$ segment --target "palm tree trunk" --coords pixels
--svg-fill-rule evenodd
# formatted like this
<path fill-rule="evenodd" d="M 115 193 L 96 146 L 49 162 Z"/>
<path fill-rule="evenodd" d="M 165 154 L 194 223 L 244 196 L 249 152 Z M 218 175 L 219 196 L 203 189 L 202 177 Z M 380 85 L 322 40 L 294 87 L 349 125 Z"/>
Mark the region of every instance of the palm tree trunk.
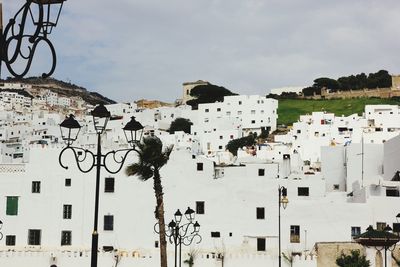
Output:
<path fill-rule="evenodd" d="M 161 178 L 158 170 L 155 170 L 153 179 L 154 181 L 154 188 L 157 205 L 157 217 L 159 225 L 159 229 L 160 251 L 160 257 L 161 267 L 167 267 L 167 251 L 166 253 L 167 243 L 165 233 L 165 224 L 164 211 L 163 192 L 163 188 L 161 184 Z"/>

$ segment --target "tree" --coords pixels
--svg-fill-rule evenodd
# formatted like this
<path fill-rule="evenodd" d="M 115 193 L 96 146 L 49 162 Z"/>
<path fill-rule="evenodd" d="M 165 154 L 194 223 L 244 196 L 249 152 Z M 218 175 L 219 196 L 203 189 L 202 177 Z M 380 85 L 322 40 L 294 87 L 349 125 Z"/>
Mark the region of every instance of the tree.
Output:
<path fill-rule="evenodd" d="M 370 265 L 370 261 L 365 259 L 367 258 L 363 255 L 360 255 L 360 251 L 358 250 L 351 250 L 350 255 L 347 255 L 342 252 L 340 256 L 336 259 L 336 264 L 341 267 L 369 267 Z"/>
<path fill-rule="evenodd" d="M 325 87 L 329 89 L 333 89 L 335 90 L 339 88 L 339 84 L 336 80 L 329 78 L 323 77 L 314 80 L 314 84 L 313 87 L 321 88 Z"/>
<path fill-rule="evenodd" d="M 177 118 L 173 121 L 172 121 L 168 132 L 172 134 L 177 131 L 182 131 L 186 133 L 190 134 L 190 129 L 192 124 L 193 124 L 189 119 L 181 118 Z"/>
<path fill-rule="evenodd" d="M 161 181 L 160 170 L 168 161 L 173 147 L 169 146 L 163 150 L 163 145 L 160 139 L 156 137 L 146 137 L 141 143 L 137 144 L 137 147 L 139 159 L 137 163 L 133 163 L 126 168 L 126 174 L 129 176 L 137 175 L 140 180 L 145 181 L 153 177 L 153 187 L 156 199 L 156 208 L 155 215 L 158 220 L 159 228 L 160 252 L 161 267 L 167 267 L 167 257 L 166 248 L 167 244 L 165 234 L 164 202 L 163 201 L 163 189 Z"/>
<path fill-rule="evenodd" d="M 195 87 L 190 91 L 190 95 L 195 98 L 186 102 L 188 105 L 192 106 L 193 109 L 197 109 L 199 103 L 200 104 L 205 103 L 209 103 L 222 102 L 225 96 L 238 95 L 234 93 L 233 93 L 229 90 L 223 87 L 214 85 L 213 84 L 210 84 L 206 85 L 199 85 Z"/>
<path fill-rule="evenodd" d="M 248 136 L 236 139 L 234 139 L 228 142 L 227 146 L 226 144 L 226 149 L 236 156 L 237 154 L 238 149 L 243 147 L 246 146 L 250 146 L 255 145 L 256 141 L 255 140 L 257 136 L 257 134 L 255 133 L 250 133 Z"/>

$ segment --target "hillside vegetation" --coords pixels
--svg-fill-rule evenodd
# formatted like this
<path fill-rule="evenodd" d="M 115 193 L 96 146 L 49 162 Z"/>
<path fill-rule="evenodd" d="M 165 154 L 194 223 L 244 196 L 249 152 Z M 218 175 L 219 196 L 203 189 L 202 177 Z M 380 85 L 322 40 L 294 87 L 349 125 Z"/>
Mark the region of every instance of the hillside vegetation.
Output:
<path fill-rule="evenodd" d="M 96 105 L 100 103 L 107 104 L 112 104 L 116 103 L 116 102 L 96 92 L 90 92 L 85 88 L 69 82 L 66 82 L 52 78 L 31 77 L 20 79 L 9 77 L 5 80 L 0 80 L 0 82 L 20 83 L 30 84 L 34 90 L 49 89 L 54 92 L 62 96 L 73 97 L 79 96 L 85 101 L 92 105 Z"/>
<path fill-rule="evenodd" d="M 356 113 L 362 115 L 365 105 L 383 104 L 400 105 L 400 99 L 396 98 L 387 99 L 375 98 L 354 98 L 352 99 L 339 99 L 325 100 L 291 99 L 283 99 L 279 100 L 278 113 L 278 124 L 291 125 L 299 119 L 300 115 L 310 114 L 314 111 L 324 111 L 333 113 L 337 116 L 345 115 L 346 116 Z"/>

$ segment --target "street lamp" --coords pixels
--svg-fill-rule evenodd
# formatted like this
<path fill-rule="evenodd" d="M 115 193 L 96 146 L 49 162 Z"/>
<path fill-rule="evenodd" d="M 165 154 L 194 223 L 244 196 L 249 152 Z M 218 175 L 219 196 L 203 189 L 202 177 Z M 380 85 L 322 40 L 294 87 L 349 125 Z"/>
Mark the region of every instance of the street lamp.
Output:
<path fill-rule="evenodd" d="M 400 241 L 400 237 L 392 233 L 391 234 L 392 228 L 388 225 L 382 230 L 374 230 L 371 225 L 366 229 L 367 231 L 354 238 L 355 241 L 360 244 L 367 247 L 373 247 L 377 250 L 385 250 L 385 267 L 387 267 L 387 250 L 393 251 L 395 249 L 396 243 Z"/>
<path fill-rule="evenodd" d="M 173 220 L 168 224 L 168 228 L 166 230 L 166 235 L 169 239 L 169 243 L 174 244 L 175 258 L 175 267 L 177 267 L 178 245 L 179 247 L 179 267 L 181 267 L 181 256 L 182 244 L 186 246 L 191 245 L 193 241 L 197 238 L 199 240 L 195 243 L 198 244 L 202 241 L 202 237 L 199 235 L 200 225 L 197 221 L 193 222 L 195 217 L 195 211 L 189 207 L 188 207 L 184 214 L 188 222 L 184 224 L 181 224 L 183 216 L 179 209 L 175 212 L 174 216 L 174 220 Z M 157 229 L 158 223 L 156 223 L 154 227 L 155 232 L 159 234 L 159 229 Z"/>
<path fill-rule="evenodd" d="M 278 227 L 279 231 L 278 238 L 279 239 L 278 242 L 279 263 L 279 267 L 281 267 L 281 224 L 281 205 L 285 210 L 287 206 L 289 201 L 288 202 L 287 193 L 287 188 L 283 186 L 279 186 L 278 189 L 279 200 L 278 201 Z"/>
<path fill-rule="evenodd" d="M 132 146 L 127 149 L 114 150 L 102 155 L 101 141 L 101 137 L 105 130 L 111 113 L 101 103 L 91 112 L 94 126 L 97 136 L 97 152 L 96 154 L 86 149 L 72 146 L 73 142 L 77 139 L 81 127 L 72 114 L 60 124 L 62 138 L 65 142 L 67 146 L 60 152 L 59 159 L 59 163 L 63 168 L 68 169 L 68 167 L 62 163 L 62 157 L 65 151 L 71 150 L 72 151 L 79 170 L 84 173 L 88 173 L 96 166 L 96 184 L 95 199 L 94 222 L 92 237 L 92 245 L 91 249 L 92 253 L 91 258 L 91 267 L 97 267 L 98 241 L 98 217 L 99 199 L 100 173 L 101 167 L 104 167 L 109 173 L 114 174 L 118 173 L 122 168 L 125 161 L 128 155 L 131 151 L 137 152 L 134 145 L 141 140 L 139 139 L 133 140 L 132 137 L 141 137 L 141 135 L 136 132 L 143 132 L 143 126 L 132 117 L 131 119 L 123 129 L 126 134 L 127 142 Z M 109 168 L 106 160 L 111 158 L 118 167 L 114 170 Z M 82 167 L 83 162 L 86 162 L 89 161 L 89 166 Z M 120 157 L 116 157 L 116 153 L 122 156 Z M 131 126 L 135 124 L 135 128 Z"/>
<path fill-rule="evenodd" d="M 50 71 L 41 75 L 44 78 L 51 76 L 55 70 L 56 64 L 56 53 L 54 47 L 48 37 L 52 32 L 53 28 L 57 26 L 63 5 L 66 0 L 26 0 L 25 3 L 12 19 L 10 19 L 3 32 L 3 26 L 0 19 L 0 27 L 1 32 L 0 45 L 0 62 L 4 61 L 9 72 L 16 78 L 23 78 L 28 72 L 31 66 L 37 47 L 41 42 L 47 44 L 51 52 L 52 58 L 52 65 Z M 23 70 L 17 73 L 15 68 L 18 64 L 17 59 L 26 61 Z M 29 16 L 33 24 L 33 29 L 28 29 L 27 20 Z M 0 13 L 2 12 L 2 7 L 0 3 Z M 22 49 L 23 44 L 27 46 Z"/>

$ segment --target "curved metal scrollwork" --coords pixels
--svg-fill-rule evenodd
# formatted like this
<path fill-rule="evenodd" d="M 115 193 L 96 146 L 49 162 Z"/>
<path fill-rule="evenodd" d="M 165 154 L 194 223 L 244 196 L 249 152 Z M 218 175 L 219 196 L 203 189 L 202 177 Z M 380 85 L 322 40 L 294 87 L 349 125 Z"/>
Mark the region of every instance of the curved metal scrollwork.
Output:
<path fill-rule="evenodd" d="M 81 148 L 77 147 L 67 146 L 60 152 L 59 157 L 59 165 L 65 169 L 68 169 L 68 166 L 64 165 L 62 162 L 62 156 L 65 151 L 70 150 L 73 152 L 77 166 L 81 172 L 86 173 L 90 172 L 96 164 L 96 159 L 94 153 L 86 149 Z M 90 163 L 86 169 L 81 166 L 83 162 L 87 162 Z"/>
<path fill-rule="evenodd" d="M 27 74 L 30 68 L 38 45 L 42 43 L 48 46 L 51 52 L 52 60 L 52 65 L 50 71 L 41 75 L 44 78 L 51 76 L 55 70 L 56 64 L 56 53 L 53 45 L 47 37 L 49 33 L 47 29 L 43 27 L 44 23 L 44 8 L 42 3 L 37 3 L 38 9 L 37 16 L 37 20 L 33 23 L 35 27 L 33 34 L 27 33 L 27 15 L 34 16 L 31 10 L 32 0 L 28 0 L 9 22 L 4 29 L 3 39 L 4 45 L 1 52 L 3 56 L 2 59 L 5 63 L 9 72 L 17 78 L 22 78 Z M 23 70 L 19 73 L 14 69 L 18 59 L 26 60 Z M 19 16 L 21 16 L 21 23 L 16 23 Z M 22 49 L 25 44 L 25 52 Z"/>
<path fill-rule="evenodd" d="M 187 223 L 182 225 L 178 225 L 173 228 L 167 227 L 166 225 L 165 230 L 165 234 L 171 244 L 178 246 L 182 244 L 186 246 L 188 246 L 192 244 L 195 239 L 199 240 L 195 243 L 198 244 L 202 241 L 202 237 L 200 236 L 198 232 L 195 231 L 194 224 L 193 222 L 189 222 Z M 159 234 L 159 223 L 157 222 L 154 226 L 154 231 Z"/>
<path fill-rule="evenodd" d="M 122 168 L 127 157 L 130 152 L 134 151 L 139 152 L 134 149 L 120 149 L 122 150 L 111 151 L 107 153 L 104 155 L 103 164 L 104 167 L 109 173 L 114 174 L 118 173 Z M 118 165 L 118 169 L 116 170 L 111 170 L 107 165 L 107 160 L 108 158 L 112 158 L 113 161 Z M 120 156 L 116 156 L 119 155 L 122 153 L 122 155 Z"/>
<path fill-rule="evenodd" d="M 99 165 L 104 167 L 109 173 L 114 174 L 118 173 L 122 168 L 127 157 L 130 152 L 134 151 L 139 152 L 134 149 L 124 149 L 112 151 L 109 152 L 104 155 L 100 155 L 101 162 L 97 162 L 96 157 L 98 156 L 89 150 L 85 149 L 79 147 L 67 146 L 60 152 L 59 157 L 59 164 L 65 169 L 69 169 L 62 161 L 62 157 L 65 151 L 71 150 L 73 154 L 78 167 L 81 172 L 86 173 L 90 172 L 95 166 Z M 117 165 L 117 169 L 115 171 L 107 165 Z M 82 166 L 86 165 L 89 167 L 85 168 Z"/>

